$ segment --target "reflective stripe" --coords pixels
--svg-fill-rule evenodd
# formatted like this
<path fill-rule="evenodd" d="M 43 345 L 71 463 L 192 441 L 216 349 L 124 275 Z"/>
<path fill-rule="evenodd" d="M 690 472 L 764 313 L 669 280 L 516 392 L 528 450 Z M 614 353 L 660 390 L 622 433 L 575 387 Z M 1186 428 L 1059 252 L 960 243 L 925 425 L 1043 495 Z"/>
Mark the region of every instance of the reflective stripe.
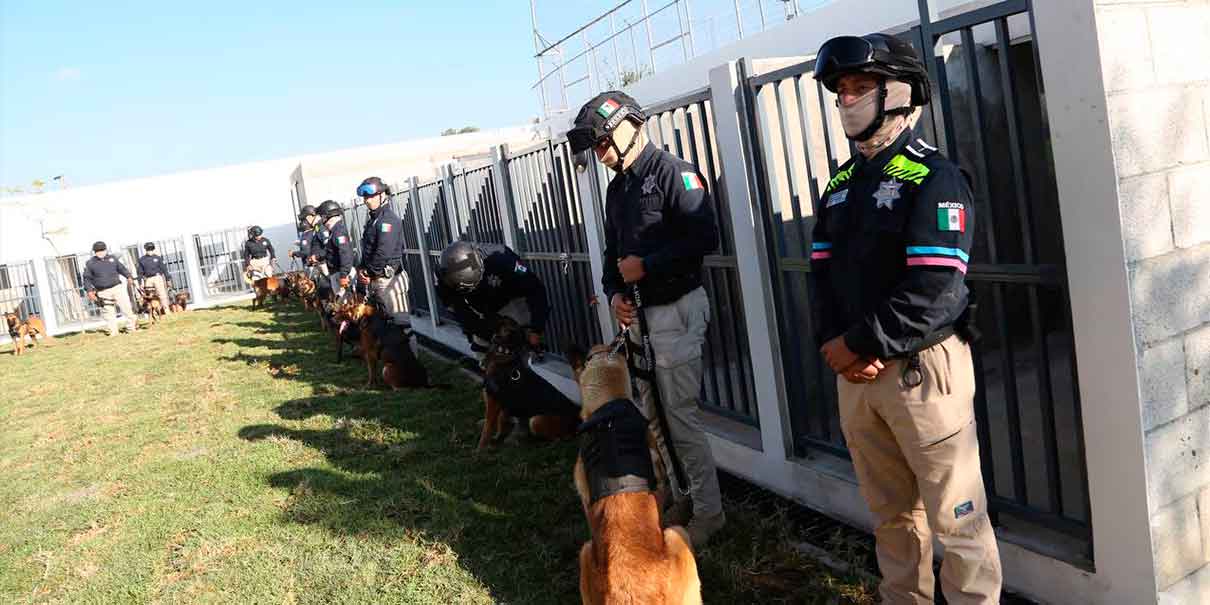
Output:
<path fill-rule="evenodd" d="M 935 246 L 908 246 L 906 249 L 908 255 L 944 255 L 956 257 L 965 262 L 969 262 L 969 255 L 960 249 L 956 248 L 941 247 Z"/>
<path fill-rule="evenodd" d="M 813 250 L 824 250 L 831 249 L 833 245 L 829 242 L 815 242 L 811 245 Z"/>
<path fill-rule="evenodd" d="M 811 254 L 811 260 L 826 260 L 832 258 L 832 251 L 818 251 Z"/>
<path fill-rule="evenodd" d="M 947 267 L 956 269 L 964 274 L 967 272 L 967 264 L 957 259 L 948 257 L 929 257 L 909 257 L 907 260 L 907 266 L 930 266 Z"/>

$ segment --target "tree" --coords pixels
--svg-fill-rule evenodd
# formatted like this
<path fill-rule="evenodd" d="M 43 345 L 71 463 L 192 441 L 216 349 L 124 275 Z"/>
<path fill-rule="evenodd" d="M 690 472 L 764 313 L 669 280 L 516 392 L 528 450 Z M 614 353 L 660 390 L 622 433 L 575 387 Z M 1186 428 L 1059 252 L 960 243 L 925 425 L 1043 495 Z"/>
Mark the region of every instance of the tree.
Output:
<path fill-rule="evenodd" d="M 446 136 L 464 134 L 478 132 L 481 130 L 475 126 L 467 126 L 460 128 L 449 128 L 440 132 L 441 136 Z"/>

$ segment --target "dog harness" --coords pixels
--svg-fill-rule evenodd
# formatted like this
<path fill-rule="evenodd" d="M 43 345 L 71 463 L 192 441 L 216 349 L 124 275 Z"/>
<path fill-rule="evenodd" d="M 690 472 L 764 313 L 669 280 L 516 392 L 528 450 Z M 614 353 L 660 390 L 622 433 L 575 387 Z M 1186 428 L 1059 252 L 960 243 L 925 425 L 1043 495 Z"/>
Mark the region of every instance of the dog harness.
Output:
<path fill-rule="evenodd" d="M 579 408 L 560 391 L 540 376 L 526 364 L 522 363 L 504 375 L 486 375 L 484 379 L 484 389 L 490 395 L 496 398 L 510 415 L 520 418 L 548 415 L 555 416 L 579 416 Z"/>
<path fill-rule="evenodd" d="M 590 490 L 590 503 L 594 503 L 603 498 L 622 493 L 648 492 L 653 490 L 655 477 L 647 440 L 648 422 L 633 402 L 627 399 L 616 399 L 601 407 L 579 426 L 577 432 L 581 437 L 579 453 L 584 464 Z"/>

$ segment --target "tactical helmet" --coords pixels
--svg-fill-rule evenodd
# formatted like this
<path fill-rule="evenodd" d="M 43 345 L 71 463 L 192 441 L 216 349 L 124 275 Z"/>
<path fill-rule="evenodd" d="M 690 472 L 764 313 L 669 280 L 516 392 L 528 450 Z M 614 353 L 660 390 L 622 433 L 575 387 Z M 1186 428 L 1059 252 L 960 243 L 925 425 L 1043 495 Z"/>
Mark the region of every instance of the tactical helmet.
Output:
<path fill-rule="evenodd" d="M 567 134 L 572 153 L 580 153 L 591 149 L 613 132 L 622 121 L 628 119 L 640 126 L 646 121 L 647 117 L 638 102 L 626 93 L 619 91 L 607 91 L 596 96 L 582 107 L 573 121 L 572 128 Z M 619 151 L 619 158 L 626 153 Z"/>
<path fill-rule="evenodd" d="M 298 217 L 300 221 L 304 221 L 306 217 L 311 216 L 315 216 L 319 214 L 315 206 L 309 205 L 301 207 Z"/>
<path fill-rule="evenodd" d="M 343 210 L 339 204 L 332 200 L 326 200 L 317 208 L 317 212 L 322 218 L 326 219 L 343 215 Z"/>
<path fill-rule="evenodd" d="M 358 187 L 356 191 L 357 195 L 363 198 L 367 198 L 382 193 L 391 194 L 390 187 L 384 183 L 379 177 L 368 177 Z"/>
<path fill-rule="evenodd" d="M 263 234 L 263 230 L 258 226 L 254 225 L 249 228 L 247 233 L 248 233 L 249 238 L 253 238 L 261 236 Z"/>
<path fill-rule="evenodd" d="M 107 247 L 104 241 L 96 241 L 92 246 L 92 251 L 97 252 L 107 250 Z"/>
<path fill-rule="evenodd" d="M 445 286 L 464 293 L 472 291 L 479 285 L 484 273 L 484 260 L 482 252 L 473 244 L 462 240 L 449 245 L 441 254 L 438 270 L 438 277 Z"/>
<path fill-rule="evenodd" d="M 816 58 L 815 79 L 821 81 L 828 90 L 835 93 L 840 76 L 852 73 L 871 73 L 906 82 L 912 86 L 912 106 L 922 106 L 928 104 L 931 97 L 927 68 L 914 48 L 908 43 L 887 34 L 876 33 L 860 37 L 854 36 L 842 36 L 830 39 L 820 49 Z"/>
<path fill-rule="evenodd" d="M 147 242 L 144 246 L 145 250 L 150 252 L 156 249 L 156 246 L 154 242 Z"/>

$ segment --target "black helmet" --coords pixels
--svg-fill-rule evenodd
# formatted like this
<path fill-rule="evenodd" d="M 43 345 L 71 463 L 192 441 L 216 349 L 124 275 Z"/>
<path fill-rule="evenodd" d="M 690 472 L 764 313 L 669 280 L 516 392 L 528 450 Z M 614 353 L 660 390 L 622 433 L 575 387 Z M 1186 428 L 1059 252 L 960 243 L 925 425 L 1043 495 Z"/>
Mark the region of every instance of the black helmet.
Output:
<path fill-rule="evenodd" d="M 437 272 L 438 277 L 445 286 L 461 292 L 469 292 L 475 289 L 481 281 L 484 271 L 484 260 L 482 252 L 474 244 L 463 241 L 452 243 L 442 252 Z"/>
<path fill-rule="evenodd" d="M 154 242 L 149 242 L 145 243 L 144 248 L 147 251 L 152 251 L 156 249 L 156 246 Z"/>
<path fill-rule="evenodd" d="M 384 183 L 379 177 L 368 177 L 358 187 L 356 191 L 357 195 L 363 198 L 371 197 L 380 193 L 391 194 L 390 187 Z"/>
<path fill-rule="evenodd" d="M 572 153 L 581 153 L 594 147 L 614 130 L 623 120 L 628 119 L 640 126 L 648 119 L 638 102 L 626 93 L 618 91 L 607 91 L 596 96 L 582 107 L 573 121 L 572 128 L 567 134 Z M 619 150 L 619 157 L 625 154 Z"/>
<path fill-rule="evenodd" d="M 888 34 L 874 33 L 862 37 L 842 36 L 830 39 L 820 49 L 816 58 L 815 79 L 821 81 L 827 89 L 834 93 L 841 75 L 860 72 L 876 74 L 908 83 L 912 88 L 912 106 L 921 106 L 929 103 L 931 96 L 927 69 L 914 48 L 908 43 Z"/>
<path fill-rule="evenodd" d="M 317 212 L 322 218 L 326 219 L 343 215 L 343 210 L 339 204 L 332 200 L 326 200 L 317 208 Z"/>
<path fill-rule="evenodd" d="M 249 237 L 252 238 L 258 237 L 262 235 L 263 231 L 259 226 L 253 225 L 255 226 L 250 227 L 247 232 Z"/>
<path fill-rule="evenodd" d="M 318 213 L 316 207 L 311 205 L 307 205 L 302 207 L 299 213 L 298 217 L 300 221 L 304 221 L 306 217 L 311 216 L 316 216 Z"/>
<path fill-rule="evenodd" d="M 107 247 L 104 241 L 96 241 L 92 246 L 92 251 L 97 252 L 107 250 Z"/>

